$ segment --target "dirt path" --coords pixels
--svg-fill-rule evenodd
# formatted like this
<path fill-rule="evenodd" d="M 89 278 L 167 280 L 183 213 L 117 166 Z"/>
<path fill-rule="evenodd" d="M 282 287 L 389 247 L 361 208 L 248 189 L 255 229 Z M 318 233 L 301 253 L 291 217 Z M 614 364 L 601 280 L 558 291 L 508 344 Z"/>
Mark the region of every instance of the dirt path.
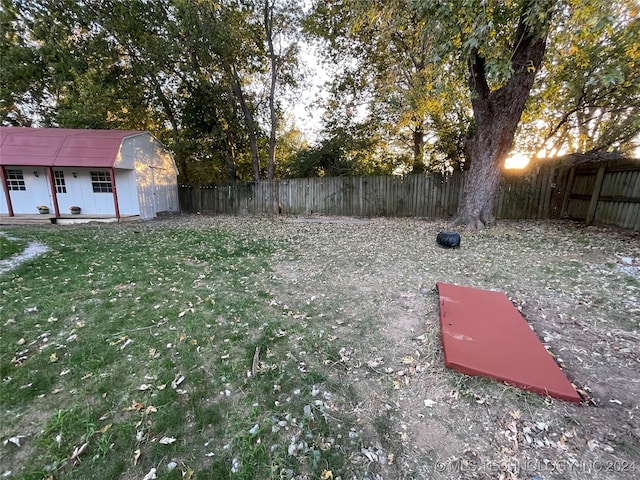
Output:
<path fill-rule="evenodd" d="M 45 253 L 48 249 L 46 246 L 38 242 L 31 242 L 21 253 L 2 260 L 0 260 L 0 275 L 1 275 L 12 270 L 21 264 L 40 255 Z"/>
<path fill-rule="evenodd" d="M 298 259 L 281 258 L 274 267 L 287 288 L 278 294 L 288 303 L 312 299 L 324 313 L 325 327 L 333 331 L 341 348 L 342 368 L 334 372 L 337 378 L 357 390 L 359 401 L 351 407 L 362 425 L 366 441 L 362 452 L 371 460 L 370 471 L 379 478 L 589 478 L 636 478 L 640 471 L 640 322 L 640 283 L 620 267 L 620 258 L 640 258 L 640 243 L 633 234 L 560 223 L 509 222 L 485 232 L 464 234 L 461 250 L 448 251 L 436 247 L 434 238 L 442 225 L 414 220 L 375 220 L 365 223 L 340 222 L 335 219 L 319 223 L 291 221 L 284 228 Z M 494 381 L 467 377 L 443 368 L 438 322 L 437 280 L 506 292 L 571 379 L 592 400 L 582 405 L 573 405 L 529 394 Z"/>

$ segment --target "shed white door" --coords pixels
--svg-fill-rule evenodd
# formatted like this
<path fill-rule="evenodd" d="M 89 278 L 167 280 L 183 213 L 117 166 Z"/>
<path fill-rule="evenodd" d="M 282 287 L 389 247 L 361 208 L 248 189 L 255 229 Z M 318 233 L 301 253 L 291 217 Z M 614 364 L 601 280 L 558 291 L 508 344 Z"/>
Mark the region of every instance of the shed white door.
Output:
<path fill-rule="evenodd" d="M 38 214 L 37 206 L 43 205 L 48 207 L 52 214 L 54 210 L 51 191 L 47 175 L 46 169 L 42 167 L 7 167 L 6 171 L 7 175 L 7 182 L 13 210 L 15 214 Z"/>
<path fill-rule="evenodd" d="M 139 210 L 141 219 L 148 220 L 155 217 L 154 183 L 153 178 L 153 169 L 146 165 L 140 165 L 136 168 Z"/>
<path fill-rule="evenodd" d="M 139 186 L 140 214 L 142 219 L 151 219 L 156 217 L 158 212 L 168 211 L 166 195 L 164 195 L 163 180 L 164 176 L 162 168 L 146 166 L 143 168 L 144 177 L 138 176 Z M 140 182 L 143 177 L 144 181 Z"/>
<path fill-rule="evenodd" d="M 152 183 L 154 195 L 153 194 L 154 199 L 155 213 L 173 211 L 177 210 L 172 201 L 172 190 L 175 183 L 175 174 L 172 170 L 164 168 L 152 167 Z"/>
<path fill-rule="evenodd" d="M 159 212 L 162 212 L 166 210 L 163 206 L 163 197 L 162 193 L 159 189 L 158 181 L 161 182 L 161 169 L 153 167 L 151 167 L 151 175 L 153 196 L 154 216 Z"/>

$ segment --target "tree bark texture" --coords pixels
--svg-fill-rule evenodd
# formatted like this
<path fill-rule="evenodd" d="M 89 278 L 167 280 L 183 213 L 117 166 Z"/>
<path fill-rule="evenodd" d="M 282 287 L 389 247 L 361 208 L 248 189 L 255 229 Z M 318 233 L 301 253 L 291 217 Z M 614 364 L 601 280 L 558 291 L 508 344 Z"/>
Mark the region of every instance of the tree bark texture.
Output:
<path fill-rule="evenodd" d="M 252 112 L 247 104 L 242 88 L 239 76 L 233 65 L 230 70 L 230 80 L 232 84 L 232 90 L 238 101 L 246 123 L 251 150 L 254 175 L 254 180 L 259 183 L 260 180 L 260 174 L 259 153 L 258 146 L 255 123 Z"/>
<path fill-rule="evenodd" d="M 264 9 L 264 25 L 270 61 L 271 70 L 270 81 L 269 101 L 270 121 L 269 153 L 268 174 L 268 179 L 273 180 L 275 175 L 276 151 L 277 115 L 275 104 L 275 93 L 277 82 L 278 68 L 278 64 L 274 49 L 273 40 L 273 5 L 267 0 L 265 0 Z"/>
<path fill-rule="evenodd" d="M 424 158 L 424 127 L 421 121 L 415 127 L 413 134 L 413 164 L 412 173 L 421 173 L 425 171 Z"/>
<path fill-rule="evenodd" d="M 470 168 L 466 177 L 462 201 L 452 222 L 456 225 L 466 225 L 471 229 L 480 229 L 494 222 L 493 209 L 504 162 L 512 146 L 517 127 L 534 81 L 535 73 L 540 66 L 544 55 L 546 40 L 546 32 L 532 31 L 526 22 L 526 12 L 520 18 L 513 45 L 511 64 L 513 72 L 505 85 L 491 92 L 487 80 L 484 58 L 476 51 L 472 52 L 468 61 L 470 85 L 475 126 L 475 133 L 465 141 L 465 153 L 470 162 Z"/>
<path fill-rule="evenodd" d="M 229 184 L 235 183 L 238 179 L 236 161 L 236 142 L 233 130 L 229 125 L 225 125 L 225 132 L 226 155 L 227 173 L 227 180 Z M 227 101 L 229 108 L 233 113 L 234 119 L 237 115 L 237 103 L 233 100 L 235 96 L 232 88 L 228 85 L 227 90 L 228 94 Z"/>
<path fill-rule="evenodd" d="M 235 144 L 233 134 L 230 129 L 226 129 L 226 134 L 225 140 L 226 146 L 226 155 L 227 177 L 227 181 L 230 185 L 237 181 L 237 173 L 235 157 Z"/>

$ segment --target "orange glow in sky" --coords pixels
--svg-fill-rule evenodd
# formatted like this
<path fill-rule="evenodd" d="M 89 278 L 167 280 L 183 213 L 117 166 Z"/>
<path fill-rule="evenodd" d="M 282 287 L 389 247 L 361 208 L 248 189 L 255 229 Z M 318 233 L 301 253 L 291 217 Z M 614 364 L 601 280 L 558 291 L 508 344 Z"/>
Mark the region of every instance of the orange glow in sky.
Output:
<path fill-rule="evenodd" d="M 530 156 L 519 153 L 512 153 L 505 161 L 504 169 L 523 169 L 529 164 Z"/>

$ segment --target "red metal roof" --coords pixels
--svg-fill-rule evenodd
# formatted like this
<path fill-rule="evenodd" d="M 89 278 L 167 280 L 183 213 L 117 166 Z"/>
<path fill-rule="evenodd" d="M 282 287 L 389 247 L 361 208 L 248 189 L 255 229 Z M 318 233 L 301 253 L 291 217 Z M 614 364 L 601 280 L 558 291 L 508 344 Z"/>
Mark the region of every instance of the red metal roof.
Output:
<path fill-rule="evenodd" d="M 146 133 L 142 131 L 71 129 L 51 128 L 0 127 L 0 165 L 31 166 L 86 167 L 105 168 L 114 166 L 122 141 L 126 138 Z"/>
<path fill-rule="evenodd" d="M 572 402 L 581 402 L 580 396 L 525 320 L 504 293 L 488 291 L 442 283 L 437 283 L 440 300 L 440 321 L 445 360 L 445 366 L 467 374 L 494 378 L 538 394 L 550 396 Z"/>

